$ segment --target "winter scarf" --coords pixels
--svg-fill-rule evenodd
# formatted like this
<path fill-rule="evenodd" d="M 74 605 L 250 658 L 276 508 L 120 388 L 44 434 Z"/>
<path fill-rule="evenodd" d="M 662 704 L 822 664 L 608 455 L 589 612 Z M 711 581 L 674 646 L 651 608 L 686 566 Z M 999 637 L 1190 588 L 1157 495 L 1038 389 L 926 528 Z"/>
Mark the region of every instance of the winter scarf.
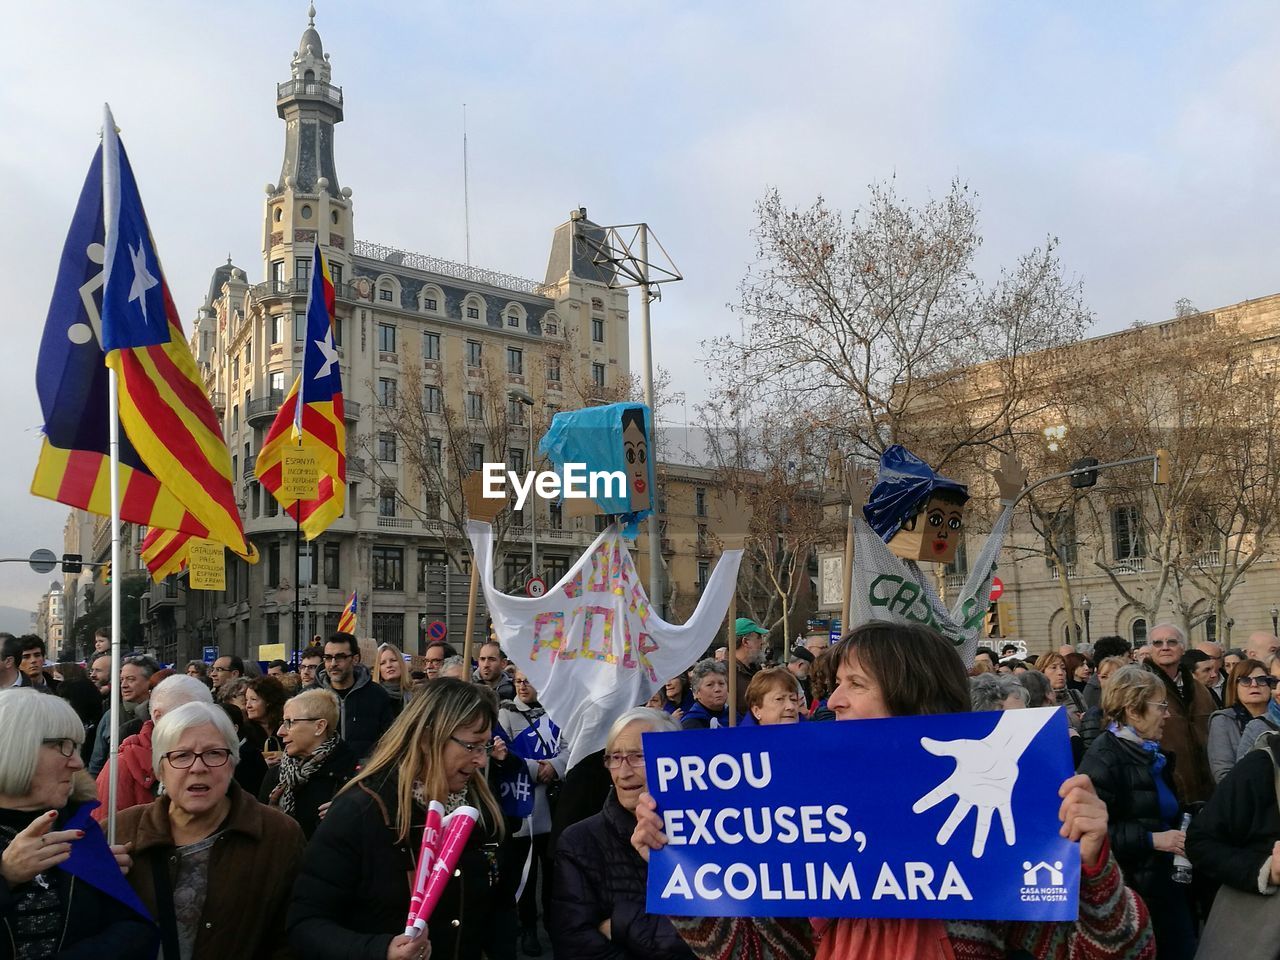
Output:
<path fill-rule="evenodd" d="M 292 816 L 296 807 L 295 792 L 310 780 L 325 762 L 340 742 L 339 736 L 333 735 L 322 742 L 305 761 L 285 754 L 280 761 L 279 783 L 280 789 L 278 803 L 281 811 Z"/>

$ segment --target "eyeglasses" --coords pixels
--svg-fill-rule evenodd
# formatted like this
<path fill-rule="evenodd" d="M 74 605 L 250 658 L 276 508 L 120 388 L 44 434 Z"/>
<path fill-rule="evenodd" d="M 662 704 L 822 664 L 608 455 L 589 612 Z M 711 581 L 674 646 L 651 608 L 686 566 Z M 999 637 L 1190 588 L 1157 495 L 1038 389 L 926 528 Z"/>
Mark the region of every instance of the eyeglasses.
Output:
<path fill-rule="evenodd" d="M 78 744 L 71 738 L 51 738 L 42 740 L 42 744 L 55 747 L 63 757 L 69 759 L 74 756 L 77 751 Z"/>
<path fill-rule="evenodd" d="M 326 662 L 344 662 L 352 658 L 353 655 L 348 653 L 344 653 L 340 654 L 324 654 L 321 659 Z"/>
<path fill-rule="evenodd" d="M 1280 680 L 1273 676 L 1261 676 L 1259 677 L 1249 676 L 1237 678 L 1237 683 L 1247 686 L 1260 686 L 1275 687 Z"/>
<path fill-rule="evenodd" d="M 518 678 L 514 680 L 514 684 L 518 686 L 523 685 L 531 685 L 531 681 L 526 678 Z"/>
<path fill-rule="evenodd" d="M 231 672 L 231 668 L 227 667 L 214 666 L 210 668 L 210 672 L 215 673 L 222 673 Z"/>
<path fill-rule="evenodd" d="M 303 722 L 318 722 L 321 718 L 285 718 L 281 721 L 281 725 L 287 730 L 291 730 L 296 723 Z"/>
<path fill-rule="evenodd" d="M 197 759 L 202 760 L 205 766 L 209 768 L 221 767 L 227 763 L 232 752 L 224 747 L 201 752 L 185 751 L 172 751 L 161 756 L 175 769 L 186 769 L 192 767 Z"/>
<path fill-rule="evenodd" d="M 1168 701 L 1147 701 L 1148 704 L 1156 707 L 1160 712 L 1168 714 L 1169 710 L 1169 705 Z"/>
<path fill-rule="evenodd" d="M 630 753 L 621 753 L 605 754 L 604 759 L 604 765 L 609 769 L 617 769 L 625 765 L 633 769 L 643 768 L 644 756 L 643 752 L 632 752 Z"/>
<path fill-rule="evenodd" d="M 449 739 L 467 751 L 468 754 L 474 754 L 482 751 L 485 756 L 491 756 L 493 749 L 492 743 L 487 741 L 479 743 L 468 743 L 456 737 L 450 736 Z"/>
<path fill-rule="evenodd" d="M 1182 641 L 1175 639 L 1167 639 L 1165 640 L 1153 640 L 1149 642 L 1149 645 L 1154 648 L 1182 646 Z"/>

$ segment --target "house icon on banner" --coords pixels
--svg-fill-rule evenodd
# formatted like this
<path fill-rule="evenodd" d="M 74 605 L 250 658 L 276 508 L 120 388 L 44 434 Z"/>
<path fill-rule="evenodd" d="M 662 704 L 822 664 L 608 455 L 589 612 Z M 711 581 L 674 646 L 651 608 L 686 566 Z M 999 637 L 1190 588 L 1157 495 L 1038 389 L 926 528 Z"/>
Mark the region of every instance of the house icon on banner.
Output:
<path fill-rule="evenodd" d="M 1042 885 L 1060 887 L 1064 885 L 1064 880 L 1062 870 L 1064 864 L 1060 861 L 1056 861 L 1052 864 L 1041 862 L 1034 865 L 1028 861 L 1024 861 L 1023 865 L 1024 873 L 1024 884 L 1031 887 L 1042 886 L 1040 882 L 1040 871 L 1046 871 L 1048 875 L 1048 883 Z"/>

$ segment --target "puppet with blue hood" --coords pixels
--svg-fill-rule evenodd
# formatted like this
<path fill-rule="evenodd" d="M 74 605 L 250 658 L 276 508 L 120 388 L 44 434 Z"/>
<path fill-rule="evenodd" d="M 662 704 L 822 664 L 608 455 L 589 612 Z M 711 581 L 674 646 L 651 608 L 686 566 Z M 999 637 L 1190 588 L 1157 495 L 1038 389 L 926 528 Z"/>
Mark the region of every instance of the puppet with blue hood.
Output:
<path fill-rule="evenodd" d="M 850 628 L 872 620 L 925 624 L 953 641 L 967 664 L 973 660 L 987 612 L 992 581 L 1000 549 L 1012 518 L 1012 506 L 1025 481 L 1025 472 L 1009 457 L 994 475 L 1004 507 L 949 610 L 937 593 L 934 574 L 924 574 L 919 563 L 953 563 L 963 535 L 965 506 L 969 498 L 967 486 L 937 474 L 929 465 L 901 446 L 893 445 L 882 454 L 878 476 L 869 499 L 854 523 L 855 559 L 852 577 Z"/>

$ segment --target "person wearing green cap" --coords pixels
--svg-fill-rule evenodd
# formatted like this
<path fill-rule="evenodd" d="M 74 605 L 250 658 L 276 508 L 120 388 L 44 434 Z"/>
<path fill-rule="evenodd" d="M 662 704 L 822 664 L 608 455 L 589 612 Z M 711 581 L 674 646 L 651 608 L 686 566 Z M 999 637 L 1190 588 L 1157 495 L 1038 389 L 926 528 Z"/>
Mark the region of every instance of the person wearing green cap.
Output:
<path fill-rule="evenodd" d="M 737 682 L 736 687 L 737 717 L 743 717 L 747 711 L 746 689 L 755 673 L 759 670 L 764 661 L 767 650 L 765 640 L 770 632 L 748 618 L 742 617 L 735 620 Z"/>

